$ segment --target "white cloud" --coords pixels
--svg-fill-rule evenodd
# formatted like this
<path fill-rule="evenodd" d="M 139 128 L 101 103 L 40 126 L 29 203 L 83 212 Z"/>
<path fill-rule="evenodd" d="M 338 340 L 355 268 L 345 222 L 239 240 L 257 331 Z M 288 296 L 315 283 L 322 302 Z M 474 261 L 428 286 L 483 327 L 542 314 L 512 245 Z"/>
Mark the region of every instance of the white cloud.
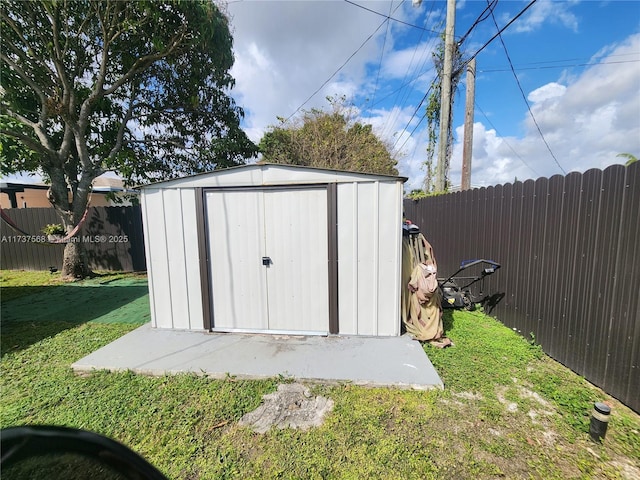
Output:
<path fill-rule="evenodd" d="M 640 71 L 634 62 L 603 65 L 599 64 L 588 68 L 571 83 L 565 86 L 553 82 L 542 86 L 529 93 L 529 99 L 534 102 L 531 108 L 537 122 L 557 160 L 565 171 L 584 171 L 589 168 L 605 168 L 612 164 L 625 162 L 616 155 L 625 151 L 636 155 L 640 154 Z M 474 140 L 472 185 L 490 185 L 542 176 L 550 177 L 561 172 L 542 140 L 532 119 L 528 115 L 523 119 L 527 134 L 522 138 L 498 138 L 494 129 L 488 131 L 481 121 L 474 125 Z M 609 62 L 622 55 L 634 54 L 637 62 L 640 49 L 640 34 L 634 34 L 611 50 L 611 54 L 617 57 L 602 57 L 602 62 Z M 458 140 L 453 151 L 451 171 L 452 184 L 460 185 L 463 127 L 459 126 L 456 131 Z"/>
<path fill-rule="evenodd" d="M 539 103 L 549 99 L 555 99 L 563 95 L 566 91 L 566 87 L 558 83 L 552 82 L 537 89 L 531 92 L 528 96 L 528 100 L 535 103 Z"/>
<path fill-rule="evenodd" d="M 389 78 L 396 78 L 403 79 L 408 71 L 420 71 L 433 70 L 433 64 L 431 60 L 431 54 L 436 43 L 433 41 L 423 42 L 416 46 L 414 45 L 408 48 L 391 52 L 386 56 L 383 67 L 384 74 Z"/>
<path fill-rule="evenodd" d="M 531 32 L 540 29 L 544 23 L 560 24 L 570 29 L 575 32 L 578 30 L 579 24 L 577 17 L 570 11 L 571 7 L 578 3 L 576 0 L 568 1 L 538 0 L 522 18 L 521 21 L 516 22 L 513 27 L 513 32 Z"/>

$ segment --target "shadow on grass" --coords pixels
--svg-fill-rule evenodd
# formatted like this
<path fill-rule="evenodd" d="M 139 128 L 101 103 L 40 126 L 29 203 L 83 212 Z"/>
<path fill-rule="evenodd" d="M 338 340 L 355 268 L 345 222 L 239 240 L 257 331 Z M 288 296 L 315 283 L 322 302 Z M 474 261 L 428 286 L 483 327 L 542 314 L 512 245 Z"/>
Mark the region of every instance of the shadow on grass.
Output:
<path fill-rule="evenodd" d="M 120 279 L 106 282 L 92 281 L 47 286 L 3 287 L 2 292 L 3 299 L 1 307 L 2 330 L 1 335 L 1 355 L 25 348 L 32 344 L 65 330 L 87 322 L 143 324 L 150 319 L 147 282 L 137 279 Z M 12 289 L 23 289 L 14 293 Z M 11 299 L 5 301 L 5 296 Z"/>
<path fill-rule="evenodd" d="M 505 293 L 497 293 L 490 296 L 486 296 L 481 303 L 484 313 L 490 315 L 501 300 L 505 297 Z M 453 328 L 454 321 L 453 316 L 454 308 L 443 308 L 443 326 L 445 334 Z"/>
<path fill-rule="evenodd" d="M 453 327 L 453 309 L 443 309 L 443 316 L 442 316 L 444 332 L 446 337 L 447 332 L 451 330 Z"/>

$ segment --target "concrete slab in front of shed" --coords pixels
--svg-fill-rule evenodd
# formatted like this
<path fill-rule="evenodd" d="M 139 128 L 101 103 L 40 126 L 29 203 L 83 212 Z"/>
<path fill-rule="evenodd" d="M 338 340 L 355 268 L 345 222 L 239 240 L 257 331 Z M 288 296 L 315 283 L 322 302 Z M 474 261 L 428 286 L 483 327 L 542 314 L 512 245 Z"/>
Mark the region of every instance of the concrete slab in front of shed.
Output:
<path fill-rule="evenodd" d="M 317 336 L 290 336 L 224 333 L 211 333 L 162 329 L 153 329 L 148 323 L 71 365 L 75 371 L 84 372 L 96 369 L 127 370 L 154 375 L 169 373 L 192 372 L 222 379 L 228 375 L 244 378 L 260 379 L 281 375 L 302 380 L 332 383 L 347 382 L 360 385 L 420 389 L 443 388 L 443 383 L 420 344 L 409 337 Z"/>

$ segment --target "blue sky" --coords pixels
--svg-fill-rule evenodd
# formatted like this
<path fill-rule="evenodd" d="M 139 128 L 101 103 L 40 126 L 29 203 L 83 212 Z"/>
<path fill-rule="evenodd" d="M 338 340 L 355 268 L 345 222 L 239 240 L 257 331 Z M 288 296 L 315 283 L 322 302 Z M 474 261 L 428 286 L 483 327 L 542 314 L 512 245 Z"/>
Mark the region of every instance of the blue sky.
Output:
<path fill-rule="evenodd" d="M 478 55 L 472 185 L 481 186 L 597 168 L 625 161 L 615 155 L 626 151 L 640 157 L 640 1 L 560 1 L 538 0 L 501 35 L 521 86 L 515 80 L 501 42 L 497 38 Z M 445 25 L 446 1 L 423 0 L 418 8 L 410 2 L 352 0 L 360 6 L 344 1 L 328 1 L 231 1 L 227 7 L 233 29 L 236 63 L 232 72 L 237 81 L 233 94 L 246 111 L 244 126 L 252 140 L 258 141 L 268 126 L 277 123 L 276 116 L 287 118 L 299 108 L 326 107 L 326 95 L 344 95 L 352 102 L 361 121 L 369 122 L 398 155 L 400 173 L 410 178 L 408 189 L 422 186 L 426 145 L 425 122 L 416 125 L 424 114 L 424 104 L 411 119 L 434 76 L 431 54 Z M 499 1 L 495 4 L 491 15 L 474 27 L 462 45 L 464 54 L 475 53 L 501 28 L 528 5 L 529 1 Z M 464 75 L 455 101 L 454 120 L 456 139 L 451 162 L 451 183 L 459 186 L 465 84 Z M 466 33 L 487 6 L 487 1 L 458 0 L 456 11 L 456 38 Z M 528 111 L 527 101 L 548 146 L 543 141 Z"/>

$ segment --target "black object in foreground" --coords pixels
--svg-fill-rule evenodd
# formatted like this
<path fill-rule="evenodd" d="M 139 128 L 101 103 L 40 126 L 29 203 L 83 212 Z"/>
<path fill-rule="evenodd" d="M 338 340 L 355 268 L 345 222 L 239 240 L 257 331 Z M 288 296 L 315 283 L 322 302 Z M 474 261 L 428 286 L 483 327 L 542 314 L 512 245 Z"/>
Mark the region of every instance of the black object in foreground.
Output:
<path fill-rule="evenodd" d="M 139 455 L 123 445 L 113 440 L 95 433 L 72 428 L 52 426 L 24 426 L 0 430 L 1 452 L 1 467 L 3 480 L 73 479 L 110 480 L 166 480 L 166 477 Z"/>
<path fill-rule="evenodd" d="M 497 271 L 502 265 L 492 260 L 481 259 L 477 260 L 468 260 L 461 262 L 460 268 L 454 273 L 445 279 L 437 279 L 442 292 L 442 308 L 464 308 L 468 310 L 473 310 L 476 303 L 482 303 L 488 297 L 482 292 L 476 295 L 473 294 L 470 287 L 476 283 L 483 280 Z M 475 266 L 482 266 L 480 272 L 470 276 L 461 276 L 460 273 Z"/>
<path fill-rule="evenodd" d="M 605 437 L 610 416 L 611 409 L 607 404 L 600 402 L 595 402 L 590 422 L 590 437 L 596 442 L 601 442 Z"/>

